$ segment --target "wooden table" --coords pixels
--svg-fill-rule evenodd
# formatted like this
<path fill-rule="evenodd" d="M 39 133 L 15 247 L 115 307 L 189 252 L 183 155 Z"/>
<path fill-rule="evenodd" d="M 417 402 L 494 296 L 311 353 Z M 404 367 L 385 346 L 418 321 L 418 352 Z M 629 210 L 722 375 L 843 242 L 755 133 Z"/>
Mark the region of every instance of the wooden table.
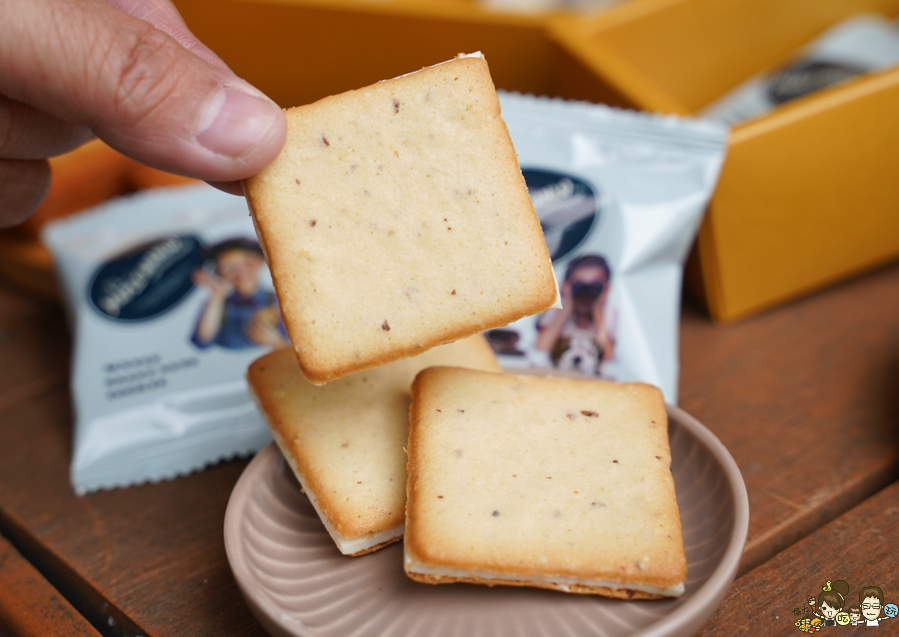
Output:
<path fill-rule="evenodd" d="M 680 405 L 714 431 L 733 454 L 745 477 L 751 508 L 749 535 L 737 580 L 728 597 L 703 630 L 702 635 L 796 634 L 794 609 L 802 613 L 807 595 L 817 595 L 826 580 L 846 579 L 853 594 L 866 584 L 879 585 L 892 602 L 899 602 L 899 318 L 899 265 L 894 265 L 838 287 L 737 324 L 717 327 L 689 303 L 682 312 Z M 0 534 L 0 635 L 216 635 L 264 635 L 242 600 L 225 557 L 222 532 L 226 503 L 246 461 L 227 462 L 174 481 L 75 497 L 68 480 L 72 425 L 68 379 L 69 336 L 60 308 L 0 288 Z M 899 631 L 899 619 L 883 623 L 882 634 Z"/>

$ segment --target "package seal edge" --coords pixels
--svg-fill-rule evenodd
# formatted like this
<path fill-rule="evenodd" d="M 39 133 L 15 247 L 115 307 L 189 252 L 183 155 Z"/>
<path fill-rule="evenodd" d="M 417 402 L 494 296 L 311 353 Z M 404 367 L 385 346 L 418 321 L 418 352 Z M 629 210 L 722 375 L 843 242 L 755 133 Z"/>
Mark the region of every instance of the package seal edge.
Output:
<path fill-rule="evenodd" d="M 558 97 L 538 96 L 507 91 L 497 90 L 502 104 L 514 104 L 523 111 L 516 116 L 527 116 L 527 111 L 533 109 L 535 103 L 541 104 L 544 111 L 534 117 L 534 121 L 545 122 L 545 111 L 558 116 L 555 123 L 574 129 L 569 119 L 571 111 L 576 111 L 587 119 L 578 122 L 577 129 L 584 130 L 617 139 L 651 139 L 656 142 L 688 151 L 693 149 L 704 154 L 710 150 L 726 147 L 730 131 L 728 126 L 714 120 L 645 112 L 576 100 L 568 100 Z"/>

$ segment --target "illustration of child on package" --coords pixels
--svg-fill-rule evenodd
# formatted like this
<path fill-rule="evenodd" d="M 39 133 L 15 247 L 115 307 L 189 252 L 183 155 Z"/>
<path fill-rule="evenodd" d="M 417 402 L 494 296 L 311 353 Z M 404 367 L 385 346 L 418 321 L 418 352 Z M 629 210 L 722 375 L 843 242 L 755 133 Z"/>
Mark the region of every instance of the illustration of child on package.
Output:
<path fill-rule="evenodd" d="M 193 272 L 192 279 L 194 283 L 207 289 L 209 297 L 201 313 L 191 341 L 200 348 L 206 348 L 214 344 L 229 349 L 242 349 L 261 346 L 282 347 L 290 344 L 282 321 L 274 292 L 262 289 L 259 283 L 260 272 L 265 265 L 262 250 L 256 241 L 243 238 L 234 238 L 219 243 L 207 249 L 207 263 L 214 264 L 214 269 L 200 268 Z"/>

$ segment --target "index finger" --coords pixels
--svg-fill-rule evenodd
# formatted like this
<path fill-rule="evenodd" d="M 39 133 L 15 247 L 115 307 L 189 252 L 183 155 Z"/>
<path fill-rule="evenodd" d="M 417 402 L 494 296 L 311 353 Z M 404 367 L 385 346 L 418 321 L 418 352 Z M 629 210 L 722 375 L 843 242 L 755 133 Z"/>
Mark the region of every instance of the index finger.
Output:
<path fill-rule="evenodd" d="M 212 181 L 230 182 L 255 174 L 276 156 L 284 142 L 287 126 L 280 108 L 256 89 L 232 74 L 227 68 L 198 57 L 165 32 L 100 0 L 61 2 L 52 0 L 6 3 L 0 34 L 0 92 L 77 126 L 86 126 L 119 151 L 156 168 Z"/>

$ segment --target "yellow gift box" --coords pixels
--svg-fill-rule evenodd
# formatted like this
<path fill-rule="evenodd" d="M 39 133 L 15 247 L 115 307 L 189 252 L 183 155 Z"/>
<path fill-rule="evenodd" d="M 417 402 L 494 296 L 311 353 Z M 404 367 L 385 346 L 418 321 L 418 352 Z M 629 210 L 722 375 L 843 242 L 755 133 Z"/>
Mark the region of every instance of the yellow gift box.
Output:
<path fill-rule="evenodd" d="M 899 68 L 893 68 L 802 97 L 732 129 L 726 161 L 687 270 L 688 285 L 705 301 L 714 320 L 728 321 L 762 310 L 899 257 Z M 590 19 L 564 15 L 552 19 L 552 36 L 560 44 L 557 91 L 564 96 L 689 116 L 756 74 L 777 67 L 830 26 L 854 14 L 871 12 L 893 17 L 899 14 L 899 0 L 632 0 Z"/>
<path fill-rule="evenodd" d="M 492 11 L 476 0 L 174 0 L 192 31 L 239 74 L 285 107 L 313 102 L 323 97 L 364 86 L 453 58 L 458 53 L 484 52 L 496 85 L 504 89 L 551 95 L 554 57 L 546 23 L 547 13 L 516 13 Z"/>

